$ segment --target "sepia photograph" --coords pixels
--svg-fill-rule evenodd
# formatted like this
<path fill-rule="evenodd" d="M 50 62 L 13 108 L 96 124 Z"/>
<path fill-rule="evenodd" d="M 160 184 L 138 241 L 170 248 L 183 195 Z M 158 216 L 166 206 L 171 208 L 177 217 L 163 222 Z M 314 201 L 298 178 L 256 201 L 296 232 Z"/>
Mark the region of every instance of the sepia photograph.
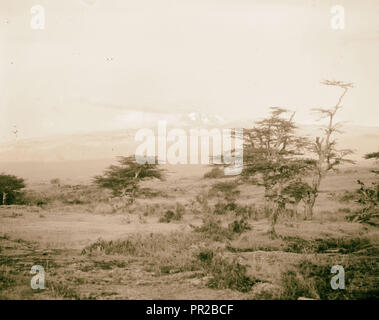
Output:
<path fill-rule="evenodd" d="M 249 305 L 258 300 L 379 300 L 379 0 L 0 0 L 0 300 L 147 300 L 140 312 L 149 319 L 197 318 L 207 315 L 227 319 L 235 315 L 239 300 Z M 198 301 L 181 306 L 174 301 Z"/>

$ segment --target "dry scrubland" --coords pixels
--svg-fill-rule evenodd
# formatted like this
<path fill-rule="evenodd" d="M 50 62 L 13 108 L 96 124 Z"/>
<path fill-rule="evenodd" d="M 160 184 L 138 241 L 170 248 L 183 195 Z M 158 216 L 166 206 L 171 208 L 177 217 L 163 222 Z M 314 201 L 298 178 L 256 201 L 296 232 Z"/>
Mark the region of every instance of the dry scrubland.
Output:
<path fill-rule="evenodd" d="M 345 217 L 356 205 L 348 193 L 358 188 L 355 180 L 371 181 L 373 177 L 368 168 L 353 167 L 328 176 L 322 183 L 313 221 L 303 221 L 301 206 L 297 212 L 290 210 L 280 218 L 277 227 L 278 239 L 271 239 L 268 233 L 269 222 L 262 208 L 263 191 L 257 187 L 239 184 L 233 186 L 234 194 L 229 191 L 234 178 L 203 179 L 204 169 L 196 174 L 189 172 L 189 167 L 181 170 L 186 174 L 168 173 L 165 181 L 154 180 L 143 183 L 145 194 L 139 197 L 133 205 L 125 206 L 121 200 L 108 201 L 109 194 L 91 185 L 66 185 L 36 184 L 28 187 L 28 206 L 0 206 L 0 299 L 296 299 L 300 297 L 319 299 L 357 299 L 378 298 L 379 277 L 377 265 L 379 236 L 378 228 L 345 221 Z M 30 289 L 31 267 L 40 264 L 46 270 L 46 289 L 39 291 Z M 330 286 L 331 267 L 337 264 L 344 266 L 346 275 L 346 290 L 332 290 Z"/>

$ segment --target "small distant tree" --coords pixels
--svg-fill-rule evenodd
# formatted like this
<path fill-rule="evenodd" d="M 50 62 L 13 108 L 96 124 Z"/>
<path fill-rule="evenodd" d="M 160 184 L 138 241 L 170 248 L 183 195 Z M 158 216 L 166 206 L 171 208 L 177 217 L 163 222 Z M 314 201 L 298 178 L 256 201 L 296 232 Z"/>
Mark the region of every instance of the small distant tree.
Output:
<path fill-rule="evenodd" d="M 375 226 L 378 226 L 379 214 L 379 210 L 378 206 L 379 202 L 379 186 L 378 181 L 372 182 L 371 186 L 366 186 L 365 183 L 358 179 L 358 183 L 360 187 L 357 191 L 357 203 L 360 204 L 360 208 L 346 218 L 351 221 L 355 221 Z M 373 153 L 369 153 L 364 156 L 365 159 L 375 159 L 377 162 L 379 159 L 379 152 L 375 152 Z M 379 170 L 372 170 L 373 173 L 377 175 L 379 174 Z"/>
<path fill-rule="evenodd" d="M 0 186 L 1 204 L 4 205 L 10 204 L 14 203 L 17 197 L 20 193 L 20 190 L 25 187 L 24 179 L 16 177 L 17 176 L 12 175 L 0 174 Z"/>
<path fill-rule="evenodd" d="M 111 190 L 114 197 L 129 197 L 132 203 L 139 189 L 139 184 L 143 179 L 154 178 L 162 179 L 162 170 L 155 164 L 146 163 L 144 164 L 137 163 L 134 156 L 131 157 L 120 157 L 118 161 L 120 165 L 112 165 L 105 171 L 103 175 L 97 176 L 94 178 L 94 182 L 101 187 L 106 188 Z"/>
<path fill-rule="evenodd" d="M 379 185 L 377 182 L 373 182 L 371 186 L 366 186 L 362 181 L 358 180 L 358 184 L 360 185 L 360 189 L 357 190 L 358 197 L 357 198 L 357 203 L 360 204 L 360 208 L 346 218 L 351 221 L 355 221 L 375 226 L 378 226 L 379 212 L 378 203 L 379 205 Z"/>
<path fill-rule="evenodd" d="M 335 123 L 336 112 L 342 108 L 342 101 L 348 90 L 349 89 L 354 87 L 352 83 L 346 83 L 338 81 L 332 81 L 326 80 L 321 84 L 338 87 L 343 90 L 335 106 L 329 109 L 320 108 L 312 109 L 321 115 L 319 120 L 327 118 L 328 124 L 323 129 L 324 134 L 321 138 L 317 137 L 311 151 L 316 155 L 313 180 L 311 184 L 311 188 L 308 192 L 305 208 L 305 219 L 312 219 L 314 205 L 317 198 L 322 179 L 331 171 L 336 171 L 338 166 L 344 163 L 353 163 L 355 162 L 345 157 L 353 153 L 351 149 L 337 149 L 337 143 L 334 137 L 335 133 L 340 133 L 340 123 Z"/>
<path fill-rule="evenodd" d="M 309 196 L 311 193 L 311 187 L 307 182 L 303 181 L 302 177 L 300 177 L 290 183 L 284 188 L 283 193 L 284 194 L 288 197 L 288 202 L 294 205 L 294 213 L 297 214 L 298 212 L 298 208 L 299 204 L 301 201 L 305 204 L 309 200 Z"/>
<path fill-rule="evenodd" d="M 273 237 L 276 237 L 275 225 L 280 214 L 284 211 L 286 204 L 290 202 L 290 198 L 288 193 L 284 192 L 288 186 L 309 170 L 312 165 L 312 161 L 303 158 L 303 152 L 310 143 L 307 139 L 296 135 L 296 126 L 294 122 L 294 112 L 286 117 L 287 110 L 279 108 L 271 108 L 272 111 L 269 117 L 261 121 L 257 122 L 253 128 L 244 130 L 244 163 L 242 175 L 248 181 L 257 185 L 263 186 L 265 190 L 266 210 L 270 215 L 271 219 L 271 228 L 270 232 Z"/>
<path fill-rule="evenodd" d="M 61 182 L 59 178 L 54 178 L 50 180 L 50 182 L 53 186 L 54 185 L 60 186 Z"/>
<path fill-rule="evenodd" d="M 375 159 L 378 164 L 379 160 L 379 152 L 372 152 L 374 153 L 369 153 L 364 156 L 365 159 Z M 379 174 L 379 170 L 373 169 L 375 170 L 372 170 L 373 173 L 378 174 Z"/>
<path fill-rule="evenodd" d="M 225 175 L 223 169 L 224 168 L 220 168 L 220 165 L 213 165 L 213 168 L 208 172 L 204 174 L 204 178 L 207 179 L 216 179 L 225 177 Z"/>

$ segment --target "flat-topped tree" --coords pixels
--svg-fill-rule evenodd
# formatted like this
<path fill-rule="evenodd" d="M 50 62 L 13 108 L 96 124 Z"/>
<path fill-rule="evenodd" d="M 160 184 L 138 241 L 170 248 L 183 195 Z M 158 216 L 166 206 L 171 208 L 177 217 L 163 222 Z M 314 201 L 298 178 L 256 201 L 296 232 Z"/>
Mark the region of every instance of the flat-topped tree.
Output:
<path fill-rule="evenodd" d="M 271 115 L 267 118 L 258 122 L 252 129 L 244 129 L 244 158 L 242 175 L 244 180 L 264 187 L 265 191 L 266 210 L 269 211 L 271 219 L 271 228 L 270 232 L 272 236 L 276 236 L 275 229 L 275 225 L 278 217 L 283 211 L 286 205 L 290 200 L 288 193 L 284 192 L 287 187 L 310 169 L 312 165 L 312 161 L 308 160 L 303 157 L 304 150 L 309 146 L 309 142 L 306 138 L 297 136 L 295 132 L 297 128 L 294 121 L 294 113 L 285 116 L 290 111 L 279 108 L 271 108 Z"/>
<path fill-rule="evenodd" d="M 341 125 L 340 123 L 335 123 L 335 118 L 336 114 L 342 107 L 342 101 L 348 90 L 354 87 L 352 83 L 346 83 L 339 81 L 332 81 L 326 80 L 321 83 L 330 86 L 334 86 L 342 89 L 342 92 L 338 98 L 336 105 L 333 107 L 328 109 L 322 108 L 316 108 L 312 110 L 316 112 L 321 116 L 318 120 L 327 119 L 327 124 L 323 129 L 323 137 L 317 137 L 313 145 L 312 150 L 316 156 L 314 170 L 314 176 L 311 185 L 311 189 L 308 194 L 305 209 L 305 219 L 312 219 L 313 215 L 313 208 L 318 195 L 319 190 L 322 179 L 328 174 L 328 172 L 337 170 L 338 166 L 344 163 L 353 163 L 355 162 L 345 157 L 353 153 L 353 151 L 349 149 L 338 149 L 336 140 L 334 136 L 337 133 L 341 133 L 340 129 Z"/>
<path fill-rule="evenodd" d="M 367 224 L 378 227 L 379 225 L 379 185 L 378 180 L 372 182 L 370 186 L 368 186 L 360 180 L 357 180 L 360 187 L 357 191 L 357 195 L 356 202 L 361 206 L 355 210 L 352 214 L 346 217 L 349 220 Z M 374 153 L 369 153 L 364 156 L 365 159 L 374 159 L 378 164 L 379 156 L 379 152 L 372 152 Z M 379 170 L 372 170 L 372 173 L 379 175 Z"/>
<path fill-rule="evenodd" d="M 366 159 L 372 159 L 376 160 L 377 163 L 379 163 L 379 152 L 373 152 L 371 153 L 365 154 L 364 157 Z M 379 170 L 374 170 L 376 169 L 372 170 L 373 173 L 378 174 L 379 174 Z"/>
<path fill-rule="evenodd" d="M 96 176 L 93 181 L 101 187 L 109 189 L 112 191 L 113 196 L 118 197 L 129 197 L 132 203 L 135 200 L 136 193 L 139 189 L 139 184 L 143 179 L 155 178 L 162 179 L 162 169 L 158 168 L 156 161 L 152 164 L 147 162 L 143 164 L 136 162 L 134 155 L 129 157 L 119 157 L 119 165 L 112 165 L 107 169 L 105 170 L 104 175 Z"/>
<path fill-rule="evenodd" d="M 13 175 L 8 175 L 4 173 L 0 174 L 0 196 L 1 196 L 0 200 L 2 205 L 13 204 L 19 191 L 25 187 L 24 179 L 20 178 L 17 177 Z"/>
<path fill-rule="evenodd" d="M 371 153 L 365 154 L 364 158 L 367 159 L 374 159 L 379 160 L 379 152 L 373 152 Z"/>

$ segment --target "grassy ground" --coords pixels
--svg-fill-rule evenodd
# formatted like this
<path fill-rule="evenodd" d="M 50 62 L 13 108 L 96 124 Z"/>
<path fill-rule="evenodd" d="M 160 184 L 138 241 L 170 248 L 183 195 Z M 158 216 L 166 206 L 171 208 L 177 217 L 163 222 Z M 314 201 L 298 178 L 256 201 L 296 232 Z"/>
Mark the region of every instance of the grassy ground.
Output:
<path fill-rule="evenodd" d="M 348 200 L 347 192 L 356 189 L 356 178 L 367 181 L 373 178 L 368 169 L 357 168 L 332 175 L 325 180 L 317 204 L 313 221 L 303 221 L 300 208 L 297 214 L 292 211 L 280 218 L 277 228 L 278 238 L 273 240 L 268 236 L 269 223 L 262 209 L 262 190 L 254 186 L 236 185 L 231 188 L 237 192 L 232 196 L 227 185 L 214 185 L 220 182 L 233 184 L 232 179 L 202 179 L 203 172 L 180 177 L 169 173 L 166 181 L 151 181 L 143 186 L 159 191 L 154 198 L 140 198 L 132 206 L 124 207 L 122 203 L 108 201 L 108 195 L 90 186 L 55 186 L 44 184 L 30 186 L 28 206 L 0 206 L 0 299 L 296 299 L 303 297 L 318 299 L 377 299 L 379 294 L 378 250 L 379 232 L 376 228 L 346 221 L 345 216 L 354 209 L 355 203 Z M 32 265 L 42 265 L 47 273 L 45 290 L 32 290 L 30 286 Z M 333 265 L 342 265 L 345 269 L 345 290 L 332 290 L 330 284 L 332 276 L 330 270 Z"/>

